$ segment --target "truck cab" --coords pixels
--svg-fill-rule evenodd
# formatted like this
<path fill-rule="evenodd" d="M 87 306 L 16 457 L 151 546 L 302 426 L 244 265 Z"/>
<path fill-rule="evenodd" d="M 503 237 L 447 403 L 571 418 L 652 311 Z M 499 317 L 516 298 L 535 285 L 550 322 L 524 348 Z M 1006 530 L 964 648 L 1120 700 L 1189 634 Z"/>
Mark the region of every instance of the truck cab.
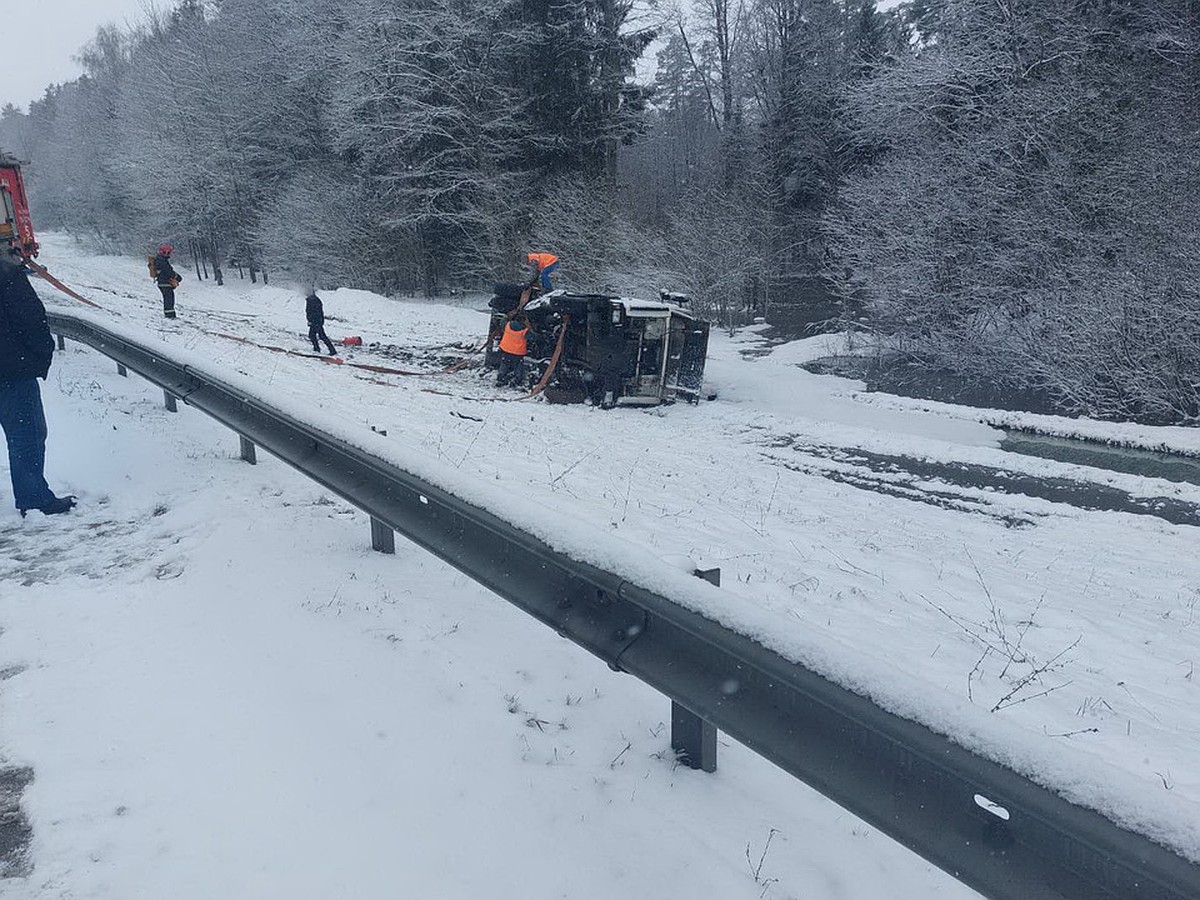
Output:
<path fill-rule="evenodd" d="M 38 245 L 35 239 L 29 211 L 29 205 L 19 161 L 0 149 L 0 245 L 14 246 L 27 258 L 35 257 L 38 252 Z"/>

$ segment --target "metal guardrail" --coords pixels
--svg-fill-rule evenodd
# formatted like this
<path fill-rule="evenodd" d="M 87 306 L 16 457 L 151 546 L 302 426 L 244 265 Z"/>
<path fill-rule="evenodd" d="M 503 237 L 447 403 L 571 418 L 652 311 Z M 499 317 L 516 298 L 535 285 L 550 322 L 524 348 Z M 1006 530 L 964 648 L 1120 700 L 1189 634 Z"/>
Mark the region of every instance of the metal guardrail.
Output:
<path fill-rule="evenodd" d="M 1200 896 L 1200 867 L 1141 835 L 1126 830 L 1092 811 L 1076 806 L 1010 770 L 975 755 L 921 725 L 886 712 L 869 701 L 707 619 L 615 575 L 571 559 L 497 517 L 309 425 L 273 410 L 265 403 L 136 342 L 69 315 L 51 313 L 50 325 L 58 334 L 86 343 L 257 444 L 604 660 L 615 669 L 637 677 L 987 897 L 997 900 L 1197 900 Z"/>

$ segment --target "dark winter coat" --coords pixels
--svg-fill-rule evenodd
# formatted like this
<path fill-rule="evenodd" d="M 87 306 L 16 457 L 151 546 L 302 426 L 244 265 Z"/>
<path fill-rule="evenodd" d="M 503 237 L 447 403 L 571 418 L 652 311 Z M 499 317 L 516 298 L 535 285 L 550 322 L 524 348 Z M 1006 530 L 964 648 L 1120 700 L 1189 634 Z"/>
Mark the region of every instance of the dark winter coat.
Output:
<path fill-rule="evenodd" d="M 160 254 L 155 257 L 155 270 L 157 273 L 156 283 L 161 287 L 173 287 L 172 282 L 178 283 L 183 279 L 172 266 L 169 257 Z"/>
<path fill-rule="evenodd" d="M 47 376 L 54 349 L 54 342 L 47 323 L 45 309 L 21 266 L 0 261 L 0 383 L 9 383 Z"/>
<path fill-rule="evenodd" d="M 309 325 L 323 325 L 325 319 L 322 301 L 314 292 L 306 297 L 306 317 Z"/>

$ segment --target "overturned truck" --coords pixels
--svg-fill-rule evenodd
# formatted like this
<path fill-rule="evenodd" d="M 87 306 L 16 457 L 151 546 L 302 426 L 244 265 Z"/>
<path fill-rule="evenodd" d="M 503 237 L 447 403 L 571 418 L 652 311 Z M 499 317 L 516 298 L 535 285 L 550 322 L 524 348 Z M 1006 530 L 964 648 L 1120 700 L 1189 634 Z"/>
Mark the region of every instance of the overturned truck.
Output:
<path fill-rule="evenodd" d="M 535 297 L 521 306 L 522 288 L 516 285 L 498 285 L 490 305 L 493 311 L 486 360 L 488 368 L 498 365 L 497 339 L 509 317 L 521 315 L 529 322 L 528 359 L 535 367 L 531 377 L 534 384 L 550 373 L 543 392 L 548 402 L 586 402 L 605 408 L 622 405 L 653 405 L 681 400 L 696 403 L 701 394 L 710 325 L 685 310 L 686 296 L 663 292 L 658 302 L 598 294 L 584 294 L 558 290 Z"/>

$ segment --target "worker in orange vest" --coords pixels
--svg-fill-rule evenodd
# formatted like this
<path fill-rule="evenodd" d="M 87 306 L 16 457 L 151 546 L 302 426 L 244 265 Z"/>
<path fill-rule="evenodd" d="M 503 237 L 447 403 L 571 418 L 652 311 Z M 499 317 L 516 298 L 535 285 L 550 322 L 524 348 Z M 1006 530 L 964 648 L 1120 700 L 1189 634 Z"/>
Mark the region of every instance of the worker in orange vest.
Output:
<path fill-rule="evenodd" d="M 499 387 L 511 385 L 519 389 L 523 389 L 525 376 L 524 371 L 525 358 L 528 350 L 527 341 L 529 330 L 528 323 L 524 316 L 518 316 L 509 320 L 505 325 L 499 345 L 499 353 L 500 357 L 495 385 Z"/>
<path fill-rule="evenodd" d="M 549 275 L 558 267 L 559 258 L 551 253 L 537 252 L 529 252 L 527 256 L 527 262 L 530 272 L 529 283 L 531 287 L 538 285 L 543 292 L 549 292 L 552 288 Z"/>

